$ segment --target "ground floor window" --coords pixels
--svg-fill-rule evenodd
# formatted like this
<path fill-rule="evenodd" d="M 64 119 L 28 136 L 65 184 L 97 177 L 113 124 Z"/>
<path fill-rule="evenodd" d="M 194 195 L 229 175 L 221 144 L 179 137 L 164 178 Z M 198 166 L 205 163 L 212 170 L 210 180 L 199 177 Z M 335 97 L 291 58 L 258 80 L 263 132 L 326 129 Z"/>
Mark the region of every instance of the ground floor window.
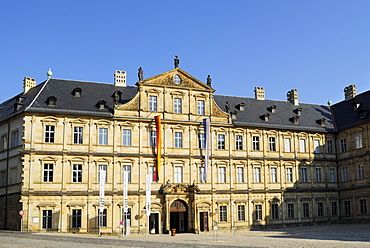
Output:
<path fill-rule="evenodd" d="M 227 222 L 227 206 L 221 206 L 218 208 L 220 208 L 219 212 L 220 216 L 219 215 L 220 219 L 220 222 Z"/>
<path fill-rule="evenodd" d="M 260 205 L 255 205 L 255 217 L 257 221 L 263 220 L 262 219 L 262 205 L 258 204 Z"/>
<path fill-rule="evenodd" d="M 105 209 L 101 212 L 100 213 L 100 209 L 98 209 L 98 227 L 107 227 L 107 209 Z"/>
<path fill-rule="evenodd" d="M 72 212 L 72 220 L 71 218 L 72 224 L 72 228 L 81 228 L 81 220 L 82 210 L 80 209 L 73 209 Z"/>
<path fill-rule="evenodd" d="M 324 215 L 324 206 L 323 202 L 318 202 L 317 205 L 318 203 L 317 208 L 317 216 L 319 217 L 323 217 Z"/>
<path fill-rule="evenodd" d="M 293 219 L 294 217 L 294 204 L 292 203 L 288 203 L 287 207 L 288 211 L 288 217 L 289 219 Z"/>
<path fill-rule="evenodd" d="M 367 208 L 366 199 L 362 199 L 359 201 L 360 205 L 360 214 L 367 214 Z"/>
<path fill-rule="evenodd" d="M 52 229 L 52 210 L 43 210 L 42 213 L 42 229 Z"/>
<path fill-rule="evenodd" d="M 238 205 L 238 221 L 245 221 L 245 205 Z"/>
<path fill-rule="evenodd" d="M 343 203 L 344 207 L 344 211 L 343 209 L 344 213 L 343 214 L 347 216 L 350 215 L 351 215 L 351 206 L 350 201 L 344 201 Z"/>
<path fill-rule="evenodd" d="M 128 208 L 127 211 L 127 213 L 124 212 L 124 209 L 122 209 L 122 221 L 125 221 L 126 220 L 130 222 L 131 218 L 131 208 Z"/>
<path fill-rule="evenodd" d="M 337 208 L 337 202 L 333 202 L 331 203 L 332 207 L 331 210 L 332 208 L 332 213 L 331 211 L 332 216 L 337 216 L 338 215 Z"/>
<path fill-rule="evenodd" d="M 302 204 L 303 210 L 303 218 L 309 218 L 309 203 L 304 203 Z"/>
<path fill-rule="evenodd" d="M 272 204 L 271 205 L 271 218 L 275 220 L 279 219 L 278 206 L 278 204 L 274 203 Z"/>

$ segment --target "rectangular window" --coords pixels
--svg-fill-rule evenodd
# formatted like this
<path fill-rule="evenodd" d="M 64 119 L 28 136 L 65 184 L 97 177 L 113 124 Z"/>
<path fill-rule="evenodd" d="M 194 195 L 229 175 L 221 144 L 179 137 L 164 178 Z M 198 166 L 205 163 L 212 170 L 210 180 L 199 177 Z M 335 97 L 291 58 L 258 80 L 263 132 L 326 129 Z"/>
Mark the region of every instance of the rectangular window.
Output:
<path fill-rule="evenodd" d="M 126 129 L 122 130 L 122 145 L 125 146 L 131 146 L 132 135 L 132 131 L 129 129 Z"/>
<path fill-rule="evenodd" d="M 255 167 L 254 170 L 254 182 L 256 183 L 260 183 L 261 181 L 261 176 L 260 171 L 261 171 L 260 167 Z"/>
<path fill-rule="evenodd" d="M 98 180 L 97 180 L 100 184 L 100 174 L 101 170 L 105 171 L 105 184 L 107 181 L 107 165 L 99 165 L 98 168 Z"/>
<path fill-rule="evenodd" d="M 107 227 L 107 209 L 103 209 L 103 212 L 100 212 L 100 209 L 96 210 L 98 211 L 98 227 Z"/>
<path fill-rule="evenodd" d="M 53 164 L 44 164 L 43 178 L 43 182 L 45 182 L 52 183 L 53 181 Z"/>
<path fill-rule="evenodd" d="M 72 224 L 71 223 L 72 228 L 81 228 L 81 211 L 82 213 L 81 209 L 73 209 L 72 212 L 71 220 Z"/>
<path fill-rule="evenodd" d="M 237 169 L 237 183 L 244 183 L 244 172 L 243 167 L 239 167 L 235 168 Z"/>
<path fill-rule="evenodd" d="M 303 212 L 303 218 L 309 218 L 309 203 L 304 203 L 302 204 Z"/>
<path fill-rule="evenodd" d="M 199 167 L 199 183 L 205 183 L 204 178 L 204 167 Z"/>
<path fill-rule="evenodd" d="M 131 165 L 124 165 L 123 167 L 123 171 L 127 171 L 128 172 L 127 175 L 128 179 L 128 183 L 131 183 Z M 123 178 L 123 173 L 122 175 L 122 180 Z"/>
<path fill-rule="evenodd" d="M 72 172 L 73 180 L 71 181 L 76 182 L 82 182 L 82 164 L 73 164 L 73 168 Z"/>
<path fill-rule="evenodd" d="M 198 135 L 199 149 L 205 149 L 205 134 L 203 133 L 199 133 Z"/>
<path fill-rule="evenodd" d="M 308 182 L 307 168 L 301 168 L 301 182 Z"/>
<path fill-rule="evenodd" d="M 331 140 L 327 140 L 327 146 L 328 154 L 333 154 L 334 153 L 333 146 L 333 141 Z"/>
<path fill-rule="evenodd" d="M 218 149 L 220 149 L 224 150 L 225 148 L 225 135 L 223 134 L 219 134 L 218 137 Z"/>
<path fill-rule="evenodd" d="M 178 113 L 181 114 L 182 112 L 182 99 L 180 98 L 174 98 L 174 113 Z"/>
<path fill-rule="evenodd" d="M 182 148 L 182 132 L 175 132 L 175 148 Z"/>
<path fill-rule="evenodd" d="M 331 215 L 333 216 L 337 216 L 338 214 L 337 206 L 337 202 L 332 202 L 331 205 Z"/>
<path fill-rule="evenodd" d="M 6 171 L 4 170 L 2 171 L 0 171 L 0 187 L 2 186 L 6 186 L 7 182 Z"/>
<path fill-rule="evenodd" d="M 45 143 L 54 143 L 55 131 L 55 126 L 47 125 L 45 127 Z"/>
<path fill-rule="evenodd" d="M 346 143 L 346 139 L 340 139 L 340 152 L 344 153 L 345 152 L 347 151 Z"/>
<path fill-rule="evenodd" d="M 348 167 L 347 169 L 347 167 L 343 167 L 342 170 L 342 181 L 349 181 Z"/>
<path fill-rule="evenodd" d="M 362 165 L 358 165 L 357 167 L 358 175 L 358 179 L 364 179 L 365 175 L 364 177 L 364 166 Z"/>
<path fill-rule="evenodd" d="M 336 182 L 335 171 L 335 169 L 334 168 L 330 168 L 329 171 L 329 181 L 332 182 Z"/>
<path fill-rule="evenodd" d="M 271 167 L 270 170 L 270 179 L 272 183 L 276 183 L 277 181 L 277 168 L 275 167 Z"/>
<path fill-rule="evenodd" d="M 74 127 L 74 144 L 83 144 L 83 127 Z"/>
<path fill-rule="evenodd" d="M 12 147 L 15 147 L 19 145 L 19 133 L 20 132 L 16 131 L 12 133 Z"/>
<path fill-rule="evenodd" d="M 7 139 L 8 141 L 7 136 L 2 136 L 2 150 L 6 150 L 8 146 Z"/>
<path fill-rule="evenodd" d="M 357 134 L 359 135 L 355 135 L 355 148 L 358 149 L 362 148 L 363 147 L 362 136 L 361 134 Z"/>
<path fill-rule="evenodd" d="M 149 111 L 152 111 L 156 112 L 157 110 L 157 96 L 149 96 Z"/>
<path fill-rule="evenodd" d="M 245 205 L 238 205 L 238 221 L 245 221 Z"/>
<path fill-rule="evenodd" d="M 286 168 L 286 181 L 289 183 L 293 182 L 293 173 L 292 168 Z"/>
<path fill-rule="evenodd" d="M 316 168 L 316 182 L 322 182 L 322 172 L 321 168 Z"/>
<path fill-rule="evenodd" d="M 183 183 L 183 167 L 181 166 L 175 166 L 175 176 L 174 174 L 175 178 L 174 179 L 175 183 Z"/>
<path fill-rule="evenodd" d="M 99 139 L 98 144 L 101 145 L 107 145 L 108 143 L 108 129 L 106 128 L 99 128 Z"/>
<path fill-rule="evenodd" d="M 314 139 L 314 153 L 320 153 L 320 143 L 319 139 Z"/>
<path fill-rule="evenodd" d="M 287 152 L 291 152 L 291 145 L 290 138 L 284 138 L 284 151 Z"/>
<path fill-rule="evenodd" d="M 220 222 L 227 222 L 227 206 L 220 206 L 219 208 Z"/>
<path fill-rule="evenodd" d="M 197 114 L 200 115 L 205 115 L 205 101 L 203 100 L 198 100 L 197 105 Z"/>
<path fill-rule="evenodd" d="M 255 217 L 257 221 L 261 221 L 262 219 L 262 205 L 258 204 L 256 205 L 255 206 Z"/>
<path fill-rule="evenodd" d="M 226 183 L 226 167 L 219 167 L 219 183 Z"/>
<path fill-rule="evenodd" d="M 42 229 L 52 229 L 52 210 L 42 210 Z"/>
<path fill-rule="evenodd" d="M 360 210 L 359 208 L 360 212 L 358 212 L 362 215 L 367 214 L 367 208 L 366 199 L 361 199 L 359 200 L 359 204 Z"/>
<path fill-rule="evenodd" d="M 236 150 L 242 150 L 243 149 L 242 146 L 242 135 L 236 135 Z"/>
<path fill-rule="evenodd" d="M 293 219 L 294 217 L 294 204 L 292 203 L 288 203 L 287 206 L 288 213 L 288 217 L 289 219 Z"/>
<path fill-rule="evenodd" d="M 306 140 L 304 139 L 300 139 L 299 142 L 300 153 L 306 153 Z"/>
<path fill-rule="evenodd" d="M 260 136 L 253 136 L 252 140 L 253 142 L 253 149 L 254 151 L 258 151 L 260 150 L 259 137 Z"/>
<path fill-rule="evenodd" d="M 272 204 L 271 205 L 271 217 L 274 221 L 275 220 L 279 219 L 279 213 L 278 204 L 274 203 Z"/>
<path fill-rule="evenodd" d="M 324 206 L 323 202 L 318 202 L 317 205 L 317 216 L 319 217 L 323 217 L 324 215 Z"/>
<path fill-rule="evenodd" d="M 157 132 L 155 131 L 150 131 L 149 134 L 150 138 L 149 136 L 150 144 L 149 143 L 150 147 L 156 147 Z"/>
<path fill-rule="evenodd" d="M 343 214 L 347 216 L 351 215 L 351 206 L 350 201 L 344 201 L 343 203 L 344 207 L 343 212 L 344 210 Z"/>
<path fill-rule="evenodd" d="M 275 152 L 276 150 L 276 138 L 274 137 L 269 137 L 269 149 L 271 152 Z"/>

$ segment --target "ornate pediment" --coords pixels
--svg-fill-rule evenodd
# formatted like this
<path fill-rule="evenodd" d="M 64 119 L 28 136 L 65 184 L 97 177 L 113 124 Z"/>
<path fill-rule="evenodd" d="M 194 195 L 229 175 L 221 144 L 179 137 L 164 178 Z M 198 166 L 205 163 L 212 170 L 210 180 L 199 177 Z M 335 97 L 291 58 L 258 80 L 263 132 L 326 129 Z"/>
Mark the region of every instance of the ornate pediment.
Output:
<path fill-rule="evenodd" d="M 210 86 L 202 82 L 179 68 L 175 68 L 175 69 L 140 81 L 135 84 L 138 86 L 158 86 L 173 87 L 180 88 L 195 89 L 199 90 L 199 89 L 207 91 L 214 92 L 214 89 Z"/>
<path fill-rule="evenodd" d="M 169 179 L 165 185 L 162 184 L 159 191 L 161 192 L 159 193 L 167 193 L 165 194 L 172 193 L 183 193 L 196 192 L 200 192 L 200 190 L 198 186 L 194 183 L 192 185 L 186 184 L 171 184 Z"/>

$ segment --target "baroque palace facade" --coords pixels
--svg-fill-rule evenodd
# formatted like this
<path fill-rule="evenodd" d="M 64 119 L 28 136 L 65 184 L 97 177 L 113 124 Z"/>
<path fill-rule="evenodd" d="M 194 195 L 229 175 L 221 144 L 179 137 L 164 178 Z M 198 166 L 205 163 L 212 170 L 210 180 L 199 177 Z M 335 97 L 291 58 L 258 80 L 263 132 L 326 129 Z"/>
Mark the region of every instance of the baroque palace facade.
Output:
<path fill-rule="evenodd" d="M 255 87 L 255 98 L 215 95 L 209 76 L 205 84 L 176 66 L 172 70 L 144 80 L 141 73 L 135 86 L 126 86 L 126 71 L 115 71 L 114 84 L 96 83 L 49 78 L 38 86 L 33 78 L 24 78 L 24 89 L 22 93 L 0 104 L 0 229 L 25 230 L 29 231 L 98 232 L 98 217 L 101 216 L 101 233 L 121 233 L 120 222 L 126 220 L 127 233 L 164 233 L 175 227 L 178 232 L 193 232 L 213 230 L 216 224 L 219 230 L 235 230 L 320 223 L 357 222 L 370 220 L 368 208 L 370 186 L 369 173 L 369 129 L 370 91 L 357 95 L 355 85 L 345 87 L 346 100 L 331 106 L 300 103 L 295 88 L 287 93 L 287 101 L 267 100 L 263 87 Z M 100 215 L 99 174 L 101 170 L 106 170 L 104 208 Z M 123 171 L 128 171 L 128 212 L 124 215 L 123 188 Z M 146 216 L 146 174 L 151 175 L 151 192 L 150 217 Z M 210 136 L 206 139 L 203 121 L 210 119 Z M 158 159 L 155 147 L 162 140 Z M 24 213 L 23 217 L 18 214 L 21 209 Z M 209 164 L 205 169 L 206 158 Z"/>

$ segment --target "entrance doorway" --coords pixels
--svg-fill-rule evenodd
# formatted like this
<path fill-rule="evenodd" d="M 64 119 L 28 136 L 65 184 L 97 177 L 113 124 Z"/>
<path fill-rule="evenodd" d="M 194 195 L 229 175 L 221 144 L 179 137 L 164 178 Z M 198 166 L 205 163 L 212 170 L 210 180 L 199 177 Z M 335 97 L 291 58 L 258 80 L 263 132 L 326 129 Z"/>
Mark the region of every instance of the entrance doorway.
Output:
<path fill-rule="evenodd" d="M 200 231 L 209 231 L 208 226 L 208 212 L 200 212 Z"/>
<path fill-rule="evenodd" d="M 170 209 L 170 229 L 171 229 L 175 228 L 177 233 L 186 232 L 188 228 L 188 216 L 187 207 L 185 202 L 181 200 L 176 200 L 171 204 Z"/>
<path fill-rule="evenodd" d="M 151 213 L 149 217 L 149 233 L 154 234 L 159 234 L 159 214 L 157 213 Z"/>

